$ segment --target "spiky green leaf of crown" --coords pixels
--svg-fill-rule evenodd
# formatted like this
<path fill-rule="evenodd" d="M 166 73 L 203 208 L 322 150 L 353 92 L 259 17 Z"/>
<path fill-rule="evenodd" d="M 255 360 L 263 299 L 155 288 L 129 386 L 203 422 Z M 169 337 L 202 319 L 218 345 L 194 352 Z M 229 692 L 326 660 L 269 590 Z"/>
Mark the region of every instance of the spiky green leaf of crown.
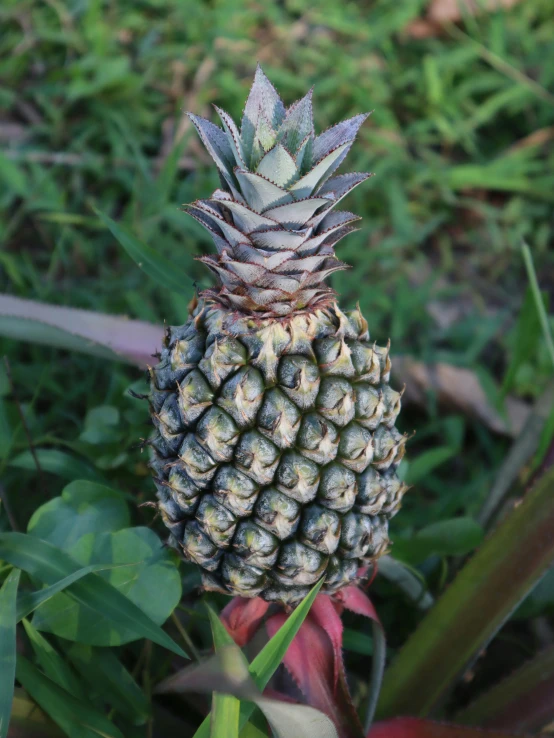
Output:
<path fill-rule="evenodd" d="M 224 129 L 195 115 L 189 114 L 204 144 L 218 167 L 222 185 L 209 199 L 199 200 L 186 208 L 191 215 L 210 231 L 218 253 L 200 258 L 219 278 L 220 286 L 205 295 L 228 308 L 264 316 L 282 316 L 308 309 L 322 308 L 334 300 L 334 292 L 323 281 L 332 273 L 347 267 L 334 256 L 334 245 L 354 229 L 352 223 L 360 218 L 350 212 L 334 210 L 335 204 L 370 175 L 366 173 L 334 174 L 346 156 L 367 114 L 361 114 L 338 124 L 315 136 L 312 115 L 312 91 L 286 109 L 275 89 L 258 65 L 253 85 L 246 103 L 240 131 L 227 113 L 216 107 Z"/>

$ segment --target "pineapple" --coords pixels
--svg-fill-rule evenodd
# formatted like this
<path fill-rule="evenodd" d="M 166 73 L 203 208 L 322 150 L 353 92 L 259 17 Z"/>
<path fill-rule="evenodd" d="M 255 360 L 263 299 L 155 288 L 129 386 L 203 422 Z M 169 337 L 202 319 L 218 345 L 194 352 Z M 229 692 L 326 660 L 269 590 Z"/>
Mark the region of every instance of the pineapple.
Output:
<path fill-rule="evenodd" d="M 200 565 L 205 589 L 296 606 L 318 579 L 324 578 L 323 592 L 332 593 L 357 579 L 361 567 L 376 560 L 388 548 L 388 519 L 396 513 L 406 488 L 394 472 L 403 456 L 406 438 L 395 429 L 401 395 L 389 386 L 389 350 L 370 341 L 367 324 L 359 309 L 343 312 L 325 278 L 346 266 L 335 257 L 334 246 L 353 229 L 354 214 L 334 209 L 341 199 L 370 175 L 353 173 L 335 175 L 366 116 L 361 114 L 314 135 L 311 92 L 287 109 L 259 66 L 244 111 L 240 132 L 227 112 L 217 109 L 223 128 L 197 116 L 189 115 L 220 173 L 221 188 L 188 206 L 187 211 L 210 232 L 218 253 L 200 258 L 218 278 L 219 286 L 204 291 L 185 325 L 167 329 L 159 364 L 151 370 L 152 462 L 161 515 L 185 558 Z"/>

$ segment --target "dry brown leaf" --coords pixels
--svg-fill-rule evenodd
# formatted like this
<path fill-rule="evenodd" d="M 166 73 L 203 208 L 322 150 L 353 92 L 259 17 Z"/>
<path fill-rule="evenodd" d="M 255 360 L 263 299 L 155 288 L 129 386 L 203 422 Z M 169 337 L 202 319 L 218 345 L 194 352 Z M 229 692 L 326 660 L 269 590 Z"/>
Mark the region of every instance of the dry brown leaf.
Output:
<path fill-rule="evenodd" d="M 462 19 L 465 14 L 476 15 L 485 12 L 493 12 L 500 9 L 508 9 L 515 5 L 520 0 L 432 0 L 427 11 L 427 18 L 431 21 L 438 23 L 456 22 Z"/>
<path fill-rule="evenodd" d="M 416 20 L 409 24 L 407 30 L 408 34 L 414 38 L 425 38 L 438 35 L 442 32 L 442 25 L 459 22 L 466 15 L 476 15 L 486 12 L 493 12 L 500 9 L 508 9 L 517 4 L 520 0 L 431 0 L 427 9 L 425 18 Z"/>
<path fill-rule="evenodd" d="M 508 397 L 505 404 L 506 410 L 506 419 L 500 414 L 487 397 L 476 374 L 470 370 L 443 363 L 428 365 L 406 356 L 395 356 L 393 363 L 393 372 L 396 382 L 407 385 L 403 400 L 420 405 L 426 405 L 428 393 L 434 392 L 439 404 L 480 420 L 487 427 L 495 432 L 515 437 L 519 435 L 529 416 L 530 408 L 528 404 L 515 398 Z"/>

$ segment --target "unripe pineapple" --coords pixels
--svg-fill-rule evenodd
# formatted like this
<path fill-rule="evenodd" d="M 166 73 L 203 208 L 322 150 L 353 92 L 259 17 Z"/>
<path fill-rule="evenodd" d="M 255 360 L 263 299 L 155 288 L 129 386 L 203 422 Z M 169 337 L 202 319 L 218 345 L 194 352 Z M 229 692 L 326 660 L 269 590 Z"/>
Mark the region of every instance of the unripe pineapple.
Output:
<path fill-rule="evenodd" d="M 322 576 L 325 592 L 333 592 L 355 580 L 361 566 L 378 558 L 388 549 L 388 519 L 397 512 L 405 487 L 394 473 L 404 453 L 405 438 L 395 428 L 401 396 L 389 386 L 389 350 L 372 343 L 361 310 L 342 312 L 324 278 L 346 266 L 335 258 L 334 245 L 352 230 L 356 216 L 333 207 L 369 174 L 333 174 L 344 159 L 366 115 L 359 115 L 314 136 L 311 93 L 287 109 L 259 67 L 244 110 L 240 132 L 228 114 L 217 108 L 224 129 L 196 116 L 190 116 L 219 171 L 222 185 L 209 199 L 197 201 L 186 209 L 211 233 L 218 253 L 201 259 L 219 278 L 219 287 L 205 291 L 185 326 L 168 328 L 159 365 L 151 370 L 151 407 L 155 429 L 152 463 L 162 517 L 187 559 L 200 565 L 205 589 L 296 605 Z"/>

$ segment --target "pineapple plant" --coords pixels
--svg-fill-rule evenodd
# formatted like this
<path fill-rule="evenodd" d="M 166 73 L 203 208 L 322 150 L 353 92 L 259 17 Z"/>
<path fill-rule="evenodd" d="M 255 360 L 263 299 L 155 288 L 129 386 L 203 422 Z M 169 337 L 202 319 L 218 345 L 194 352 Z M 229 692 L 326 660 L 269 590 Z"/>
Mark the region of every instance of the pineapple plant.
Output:
<path fill-rule="evenodd" d="M 200 258 L 218 279 L 218 285 L 201 293 L 185 325 L 167 328 L 159 363 L 151 369 L 150 409 L 154 425 L 151 462 L 162 518 L 186 558 L 200 565 L 205 589 L 295 606 L 323 576 L 323 592 L 332 593 L 356 580 L 364 566 L 375 560 L 388 549 L 388 521 L 397 511 L 406 488 L 396 473 L 407 439 L 394 428 L 402 396 L 389 385 L 390 369 L 389 349 L 370 341 L 368 325 L 359 308 L 343 312 L 325 278 L 347 266 L 336 258 L 333 247 L 354 229 L 355 215 L 334 207 L 370 175 L 363 173 L 336 174 L 367 115 L 357 115 L 315 136 L 312 115 L 312 93 L 286 108 L 259 66 L 244 109 L 240 131 L 228 114 L 216 107 L 223 127 L 191 114 L 192 121 L 219 171 L 221 187 L 185 209 L 210 232 L 217 252 Z"/>

